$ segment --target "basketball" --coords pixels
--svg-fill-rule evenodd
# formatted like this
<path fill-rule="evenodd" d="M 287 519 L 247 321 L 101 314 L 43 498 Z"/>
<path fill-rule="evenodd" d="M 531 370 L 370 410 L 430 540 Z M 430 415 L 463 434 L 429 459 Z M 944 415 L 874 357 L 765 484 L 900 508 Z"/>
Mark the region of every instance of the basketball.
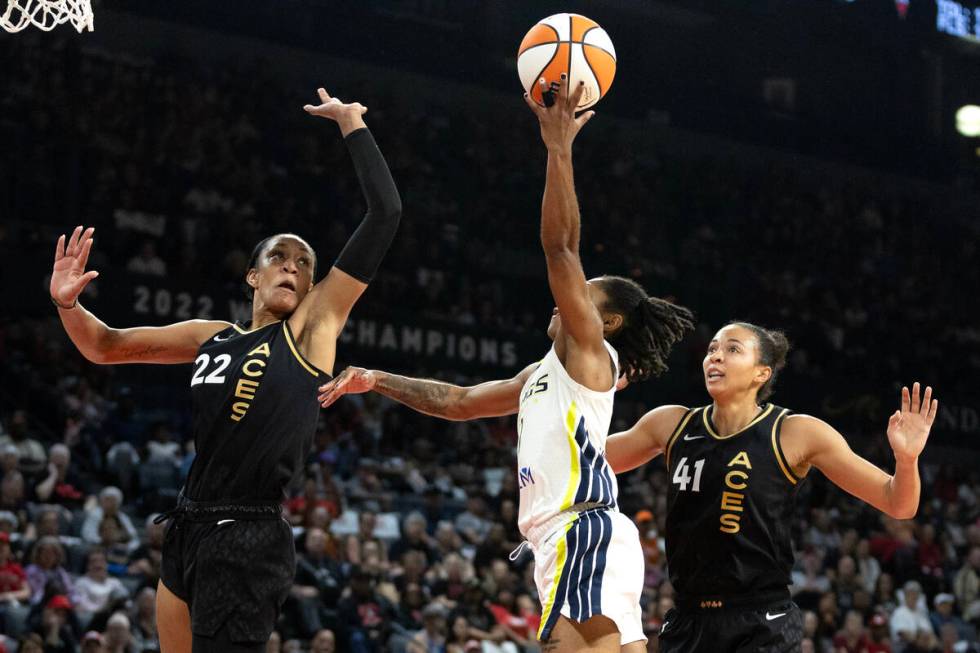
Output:
<path fill-rule="evenodd" d="M 548 84 L 558 81 L 561 73 L 566 73 L 572 90 L 582 81 L 585 86 L 581 101 L 577 108 L 583 110 L 595 105 L 608 91 L 613 81 L 616 69 L 616 56 L 613 44 L 607 33 L 593 20 L 577 14 L 562 13 L 550 16 L 540 21 L 529 30 L 523 39 L 518 50 L 517 64 L 520 81 L 525 91 L 540 105 L 544 104 L 538 80 L 543 77 Z"/>

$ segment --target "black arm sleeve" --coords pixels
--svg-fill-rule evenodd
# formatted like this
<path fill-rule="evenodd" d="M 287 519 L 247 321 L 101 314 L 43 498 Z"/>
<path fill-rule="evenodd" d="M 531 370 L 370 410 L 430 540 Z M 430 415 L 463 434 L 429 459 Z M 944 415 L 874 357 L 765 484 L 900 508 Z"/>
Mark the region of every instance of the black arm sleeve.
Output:
<path fill-rule="evenodd" d="M 369 283 L 375 274 L 395 235 L 401 217 L 401 200 L 386 162 L 368 128 L 362 128 L 352 132 L 345 138 L 367 205 L 367 211 L 361 223 L 350 238 L 333 265 L 364 283 Z"/>

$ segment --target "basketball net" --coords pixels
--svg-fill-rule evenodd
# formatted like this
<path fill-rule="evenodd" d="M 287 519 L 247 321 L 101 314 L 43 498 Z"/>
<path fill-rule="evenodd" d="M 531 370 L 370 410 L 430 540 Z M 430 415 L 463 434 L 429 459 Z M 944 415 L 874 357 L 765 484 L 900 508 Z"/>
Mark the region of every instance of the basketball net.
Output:
<path fill-rule="evenodd" d="M 0 27 L 11 33 L 18 32 L 31 25 L 48 32 L 59 25 L 70 22 L 80 34 L 86 29 L 93 31 L 93 14 L 90 0 L 8 0 L 6 9 L 0 16 Z"/>

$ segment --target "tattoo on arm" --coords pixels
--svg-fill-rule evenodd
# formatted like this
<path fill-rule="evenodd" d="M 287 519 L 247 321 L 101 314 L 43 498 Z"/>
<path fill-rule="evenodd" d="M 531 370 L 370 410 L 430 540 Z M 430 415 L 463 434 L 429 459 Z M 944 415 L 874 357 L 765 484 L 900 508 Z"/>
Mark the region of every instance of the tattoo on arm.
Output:
<path fill-rule="evenodd" d="M 457 386 L 433 380 L 408 378 L 396 375 L 386 374 L 377 380 L 374 390 L 378 392 L 423 413 L 439 417 L 449 417 L 453 415 L 453 410 L 458 404 L 462 389 Z"/>
<path fill-rule="evenodd" d="M 119 351 L 120 356 L 126 359 L 132 359 L 145 358 L 161 352 L 165 351 L 167 347 L 156 345 L 147 345 L 142 347 L 124 348 Z"/>

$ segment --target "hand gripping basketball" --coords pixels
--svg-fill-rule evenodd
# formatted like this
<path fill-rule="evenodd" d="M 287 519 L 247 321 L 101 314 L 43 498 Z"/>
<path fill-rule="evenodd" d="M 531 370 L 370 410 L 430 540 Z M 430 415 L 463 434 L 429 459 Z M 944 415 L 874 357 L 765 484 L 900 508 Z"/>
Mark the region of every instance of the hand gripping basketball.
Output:
<path fill-rule="evenodd" d="M 318 388 L 319 393 L 318 400 L 322 407 L 326 408 L 345 394 L 357 394 L 367 392 L 374 388 L 377 378 L 373 371 L 357 367 L 348 367 L 336 377 Z"/>
<path fill-rule="evenodd" d="M 524 93 L 524 100 L 534 114 L 538 117 L 542 138 L 549 151 L 568 152 L 579 130 L 596 114 L 593 110 L 585 111 L 576 118 L 575 111 L 584 91 L 584 83 L 580 82 L 574 90 L 569 89 L 567 76 L 563 73 L 559 81 L 548 85 L 543 77 L 539 81 L 542 94 L 549 106 L 542 107 L 532 100 L 528 93 Z"/>
<path fill-rule="evenodd" d="M 49 290 L 51 296 L 62 308 L 72 308 L 86 285 L 100 274 L 95 271 L 84 271 L 93 242 L 94 227 L 90 227 L 83 230 L 83 226 L 77 226 L 65 246 L 65 235 L 60 236 L 57 242 L 54 263 Z"/>

